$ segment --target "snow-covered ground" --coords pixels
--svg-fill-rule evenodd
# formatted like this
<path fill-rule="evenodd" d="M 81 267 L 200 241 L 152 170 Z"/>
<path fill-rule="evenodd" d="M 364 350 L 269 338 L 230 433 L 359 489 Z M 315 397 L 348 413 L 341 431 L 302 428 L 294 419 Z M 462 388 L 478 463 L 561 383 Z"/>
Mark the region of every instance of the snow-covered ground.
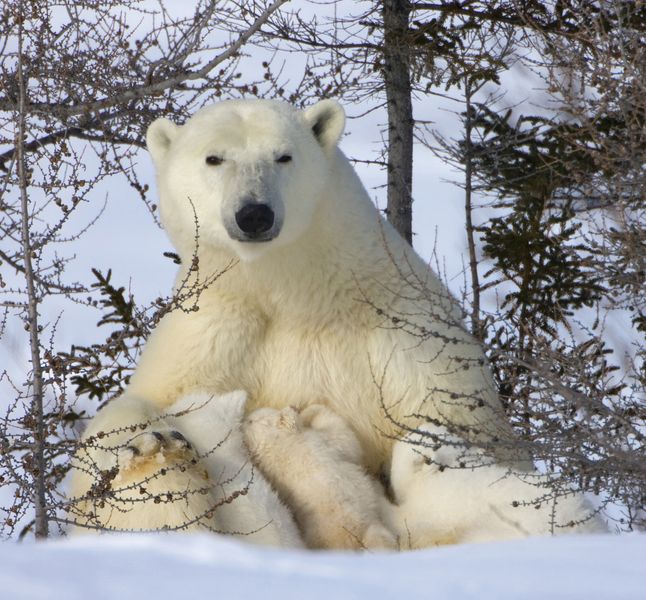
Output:
<path fill-rule="evenodd" d="M 6 600 L 143 600 L 226 599 L 335 600 L 356 599 L 507 600 L 531 599 L 606 600 L 642 599 L 646 597 L 646 535 L 569 536 L 447 547 L 397 554 L 364 554 L 266 550 L 230 539 L 213 536 L 164 536 L 160 535 L 85 537 L 36 544 L 8 542 L 0 544 L 0 597 Z"/>

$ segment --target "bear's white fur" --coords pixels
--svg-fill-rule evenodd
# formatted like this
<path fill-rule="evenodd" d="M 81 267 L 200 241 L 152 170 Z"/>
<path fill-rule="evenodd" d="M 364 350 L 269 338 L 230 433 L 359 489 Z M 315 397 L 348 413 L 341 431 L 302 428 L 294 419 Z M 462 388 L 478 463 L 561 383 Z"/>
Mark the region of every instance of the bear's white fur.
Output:
<path fill-rule="evenodd" d="M 439 280 L 378 212 L 337 143 L 344 128 L 344 113 L 338 104 L 327 99 L 303 111 L 278 101 L 226 101 L 200 110 L 181 127 L 161 118 L 151 125 L 146 139 L 156 167 L 162 220 L 183 261 L 175 284 L 180 307 L 167 313 L 150 336 L 126 393 L 97 414 L 87 434 L 120 429 L 120 444 L 128 445 L 130 424 L 156 418 L 181 397 L 198 389 L 218 395 L 242 388 L 249 393 L 247 412 L 262 407 L 281 408 L 291 405 L 302 408 L 323 400 L 353 427 L 363 448 L 366 465 L 374 475 L 387 467 L 398 422 L 414 427 L 425 414 L 474 428 L 480 436 L 510 437 L 510 429 L 498 400 L 482 350 L 462 326 L 460 310 Z M 274 219 L 256 241 L 248 239 L 237 220 L 243 208 L 261 203 Z M 80 476 L 73 485 L 77 496 L 87 490 L 88 480 Z M 141 503 L 128 514 L 135 524 L 146 507 Z"/>
<path fill-rule="evenodd" d="M 78 525 L 73 533 L 83 533 L 98 529 L 113 531 L 189 530 L 199 528 L 215 528 L 214 513 L 217 503 L 213 490 L 213 484 L 205 467 L 193 447 L 173 425 L 172 419 L 162 417 L 154 411 L 141 411 L 138 417 L 120 427 L 92 427 L 99 420 L 91 422 L 72 462 L 72 489 L 69 517 Z M 220 441 L 214 437 L 214 444 Z"/>
<path fill-rule="evenodd" d="M 265 408 L 254 411 L 246 420 L 244 428 L 245 439 L 256 463 L 275 488 L 292 509 L 308 546 L 314 549 L 398 549 L 396 537 L 385 525 L 384 518 L 390 515 L 384 491 L 379 483 L 367 474 L 362 464 L 362 450 L 354 433 L 340 417 L 323 405 L 312 404 L 300 413 L 292 406 L 280 410 Z"/>
<path fill-rule="evenodd" d="M 241 429 L 246 393 L 239 391 L 215 398 L 203 392 L 186 395 L 171 407 L 172 413 L 186 413 L 172 419 L 171 423 L 180 431 L 190 435 L 191 442 L 199 453 L 214 486 L 213 494 L 218 506 L 215 512 L 215 526 L 219 532 L 237 536 L 243 540 L 262 545 L 289 548 L 303 547 L 302 539 L 290 511 L 282 502 L 258 469 L 253 466 L 249 452 L 244 442 Z M 234 501 L 227 502 L 232 496 Z"/>
<path fill-rule="evenodd" d="M 418 427 L 419 431 L 394 444 L 391 469 L 391 484 L 396 505 L 394 511 L 401 547 L 414 549 L 443 544 L 511 539 L 537 535 L 558 534 L 575 532 L 598 533 L 608 531 L 581 493 L 570 492 L 555 499 L 549 499 L 549 477 L 535 472 L 518 472 L 496 463 L 477 447 L 468 447 L 462 439 L 448 433 L 445 427 L 425 424 Z"/>
<path fill-rule="evenodd" d="M 238 391 L 216 397 L 204 392 L 198 392 L 185 396 L 169 407 L 163 419 L 152 423 L 129 441 L 129 445 L 115 448 L 120 470 L 112 484 L 114 499 L 99 507 L 94 501 L 92 511 L 97 514 L 95 520 L 109 529 L 157 530 L 162 529 L 193 530 L 203 528 L 237 537 L 261 545 L 295 548 L 303 547 L 301 536 L 290 512 L 258 470 L 253 466 L 242 436 L 241 426 L 246 396 L 246 392 Z M 157 497 L 158 501 L 146 502 L 146 511 L 138 511 L 138 521 L 133 521 L 130 513 L 143 499 L 140 491 L 146 489 L 146 498 Z M 101 457 L 109 464 L 113 452 L 94 453 L 92 458 Z M 110 435 L 101 439 L 104 447 L 114 446 Z M 189 445 L 184 432 L 192 438 Z"/>

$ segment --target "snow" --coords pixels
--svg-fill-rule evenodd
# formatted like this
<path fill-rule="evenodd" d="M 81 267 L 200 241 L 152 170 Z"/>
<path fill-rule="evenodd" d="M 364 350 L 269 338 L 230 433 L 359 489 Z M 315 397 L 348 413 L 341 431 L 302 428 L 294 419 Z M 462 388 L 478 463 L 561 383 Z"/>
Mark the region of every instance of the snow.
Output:
<path fill-rule="evenodd" d="M 207 598 L 305 600 L 386 599 L 390 598 L 448 600 L 476 599 L 487 600 L 550 599 L 615 600 L 644 598 L 646 535 L 566 536 L 435 548 L 423 551 L 394 554 L 369 554 L 268 550 L 231 539 L 211 535 L 173 536 L 155 535 L 85 536 L 35 544 L 8 542 L 0 544 L 0 595 L 8 600 L 64 599 L 69 600 L 105 600 Z"/>

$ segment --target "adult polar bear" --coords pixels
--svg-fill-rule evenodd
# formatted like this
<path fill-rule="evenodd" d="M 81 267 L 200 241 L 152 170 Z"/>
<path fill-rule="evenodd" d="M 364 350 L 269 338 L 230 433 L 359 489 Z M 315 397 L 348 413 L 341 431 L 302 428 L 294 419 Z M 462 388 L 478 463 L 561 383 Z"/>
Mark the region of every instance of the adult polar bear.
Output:
<path fill-rule="evenodd" d="M 460 312 L 441 283 L 409 246 L 379 214 L 345 156 L 336 146 L 344 127 L 344 110 L 334 101 L 324 100 L 304 111 L 274 100 L 226 101 L 201 110 L 180 127 L 163 118 L 151 124 L 146 138 L 157 172 L 162 221 L 182 260 L 177 282 L 192 281 L 191 265 L 197 252 L 200 277 L 223 273 L 199 295 L 199 311 L 175 310 L 165 315 L 150 337 L 126 393 L 99 413 L 88 430 L 94 434 L 152 420 L 183 395 L 201 389 L 217 395 L 243 388 L 250 396 L 245 410 L 326 403 L 352 426 L 363 445 L 368 467 L 374 474 L 387 465 L 397 422 L 412 427 L 423 414 L 499 436 L 510 433 L 480 348 L 462 326 Z M 78 494 L 89 484 L 80 477 L 75 485 Z M 145 502 L 131 509 L 133 524 Z M 191 431 L 182 431 L 190 441 Z"/>

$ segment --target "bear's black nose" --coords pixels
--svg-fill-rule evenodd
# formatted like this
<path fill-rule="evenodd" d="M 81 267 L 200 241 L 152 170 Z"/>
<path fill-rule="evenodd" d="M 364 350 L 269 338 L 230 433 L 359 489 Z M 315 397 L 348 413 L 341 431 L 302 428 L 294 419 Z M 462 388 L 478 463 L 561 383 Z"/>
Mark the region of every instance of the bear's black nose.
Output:
<path fill-rule="evenodd" d="M 274 212 L 267 204 L 247 204 L 235 213 L 235 220 L 241 231 L 251 237 L 258 236 L 270 230 L 274 223 Z"/>

